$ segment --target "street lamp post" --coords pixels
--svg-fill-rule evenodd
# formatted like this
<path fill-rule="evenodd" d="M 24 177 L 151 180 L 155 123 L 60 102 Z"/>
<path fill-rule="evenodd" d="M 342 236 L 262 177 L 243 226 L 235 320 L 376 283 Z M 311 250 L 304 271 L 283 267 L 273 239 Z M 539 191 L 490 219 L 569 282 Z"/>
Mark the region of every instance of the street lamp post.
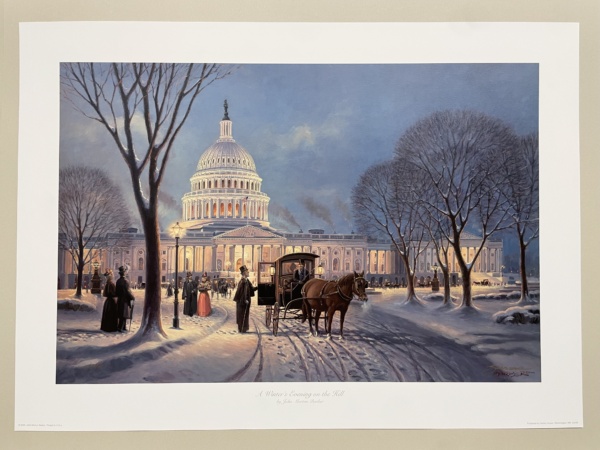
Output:
<path fill-rule="evenodd" d="M 437 276 L 437 272 L 439 268 L 436 263 L 430 267 L 434 270 L 434 276 L 432 282 L 432 291 L 439 291 L 439 280 Z"/>
<path fill-rule="evenodd" d="M 501 265 L 501 285 L 504 285 L 503 274 L 505 267 L 504 265 Z"/>
<path fill-rule="evenodd" d="M 91 281 L 92 285 L 91 292 L 93 294 L 100 294 L 101 292 L 100 284 L 101 282 L 98 271 L 98 269 L 100 265 L 98 261 L 94 261 L 92 264 L 93 269 L 94 267 L 94 272 Z"/>
<path fill-rule="evenodd" d="M 178 294 L 179 290 L 178 285 L 178 255 L 179 239 L 181 235 L 182 228 L 178 221 L 175 225 L 171 227 L 172 234 L 175 238 L 175 278 L 174 301 L 174 309 L 173 328 L 179 329 L 178 304 Z"/>

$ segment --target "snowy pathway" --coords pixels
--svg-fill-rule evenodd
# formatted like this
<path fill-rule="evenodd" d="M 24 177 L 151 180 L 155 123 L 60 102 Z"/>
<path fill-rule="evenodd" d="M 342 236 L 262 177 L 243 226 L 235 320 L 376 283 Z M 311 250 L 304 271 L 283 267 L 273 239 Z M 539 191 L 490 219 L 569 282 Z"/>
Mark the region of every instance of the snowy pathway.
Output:
<path fill-rule="evenodd" d="M 297 320 L 280 320 L 278 336 L 265 326 L 265 307 L 253 305 L 251 309 L 251 329 L 249 333 L 237 334 L 235 320 L 235 305 L 230 299 L 213 299 L 213 314 L 207 318 L 180 316 L 180 330 L 164 327 L 169 336 L 167 340 L 133 345 L 131 339 L 139 325 L 139 317 L 135 317 L 130 334 L 99 332 L 99 312 L 59 311 L 57 361 L 57 382 L 63 383 L 146 383 L 241 382 L 323 382 L 334 381 L 367 382 L 428 381 L 457 382 L 539 381 L 539 326 L 500 325 L 490 322 L 490 314 L 505 304 L 487 304 L 481 317 L 473 319 L 459 318 L 447 312 L 441 313 L 432 302 L 418 309 L 401 307 L 398 291 L 373 296 L 368 304 L 362 305 L 353 300 L 347 315 L 344 330 L 345 340 L 339 340 L 339 320 L 334 318 L 332 339 L 308 336 L 308 325 Z M 166 300 L 163 305 L 163 325 L 172 323 L 173 303 Z M 517 377 L 510 369 L 521 370 Z"/>

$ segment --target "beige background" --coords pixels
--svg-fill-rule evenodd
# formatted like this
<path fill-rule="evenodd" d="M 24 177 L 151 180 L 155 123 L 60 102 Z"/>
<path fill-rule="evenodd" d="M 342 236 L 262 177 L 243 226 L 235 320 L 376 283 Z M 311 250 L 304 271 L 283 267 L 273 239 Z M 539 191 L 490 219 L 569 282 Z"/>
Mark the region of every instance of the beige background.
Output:
<path fill-rule="evenodd" d="M 600 447 L 599 418 L 599 392 L 596 381 L 599 376 L 599 327 L 596 322 L 599 309 L 594 293 L 599 290 L 591 285 L 595 279 L 595 254 L 600 250 L 598 234 L 594 233 L 599 216 L 596 211 L 600 190 L 598 138 L 599 101 L 600 3 L 596 0 L 461 0 L 387 0 L 383 1 L 267 0 L 248 2 L 241 0 L 90 0 L 83 2 L 76 0 L 4 0 L 4 55 L 2 63 L 2 135 L 0 178 L 0 202 L 4 211 L 0 246 L 4 251 L 0 266 L 6 277 L 6 288 L 0 305 L 0 337 L 4 358 L 0 363 L 0 447 L 8 449 L 97 449 L 115 446 L 133 448 L 252 448 L 283 448 L 288 449 L 329 446 L 336 448 L 415 448 L 419 449 L 482 448 L 553 448 L 586 449 Z M 145 432 L 93 433 L 13 432 L 14 386 L 14 369 L 15 265 L 18 99 L 18 21 L 62 21 L 66 20 L 274 21 L 519 21 L 579 22 L 581 35 L 581 159 L 583 284 L 582 288 L 584 349 L 584 428 L 572 430 L 541 430 L 321 431 Z M 568 246 L 568 237 L 556 236 L 557 245 L 562 238 Z M 516 404 L 527 399 L 514 399 Z"/>

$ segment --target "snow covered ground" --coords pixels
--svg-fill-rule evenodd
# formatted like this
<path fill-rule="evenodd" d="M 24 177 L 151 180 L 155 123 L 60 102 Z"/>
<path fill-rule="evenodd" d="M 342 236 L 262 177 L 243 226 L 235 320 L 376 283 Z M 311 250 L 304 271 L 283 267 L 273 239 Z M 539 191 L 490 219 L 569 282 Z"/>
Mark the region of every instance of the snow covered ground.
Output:
<path fill-rule="evenodd" d="M 72 299 L 73 291 L 58 291 L 59 304 L 57 330 L 57 383 L 125 383 L 305 381 L 489 381 L 535 382 L 541 380 L 539 324 L 497 323 L 493 315 L 514 306 L 515 299 L 498 299 L 491 295 L 476 301 L 478 312 L 469 314 L 441 307 L 441 301 L 427 289 L 418 289 L 417 294 L 423 301 L 423 305 L 404 306 L 405 289 L 382 289 L 370 296 L 369 302 L 362 304 L 354 300 L 350 306 L 344 326 L 344 341 L 339 340 L 339 320 L 336 314 L 332 329 L 334 338 L 308 337 L 308 324 L 292 319 L 279 321 L 279 334 L 275 336 L 265 322 L 265 307 L 252 304 L 250 333 L 238 334 L 235 322 L 235 303 L 229 298 L 212 298 L 213 314 L 205 318 L 184 316 L 180 310 L 180 329 L 173 329 L 173 299 L 163 295 L 163 326 L 168 335 L 167 339 L 140 343 L 136 338 L 142 311 L 143 291 L 134 291 L 137 300 L 130 333 L 107 333 L 99 330 L 103 299 L 90 294 L 84 294 L 81 302 Z M 499 293 L 499 287 L 476 287 L 475 294 Z M 460 298 L 460 290 L 455 290 L 452 295 Z"/>
<path fill-rule="evenodd" d="M 477 314 L 464 314 L 460 309 L 452 310 L 442 307 L 441 298 L 435 299 L 439 295 L 433 295 L 425 290 L 417 290 L 417 295 L 424 300 L 426 309 L 422 310 L 416 307 L 398 309 L 399 304 L 393 292 L 383 292 L 387 308 L 393 307 L 402 316 L 434 332 L 445 336 L 460 344 L 466 345 L 483 354 L 490 360 L 497 374 L 503 374 L 517 381 L 541 381 L 540 336 L 540 324 L 497 323 L 497 315 L 507 311 L 522 311 L 530 307 L 514 306 L 518 299 L 518 290 L 506 293 L 506 289 L 480 287 L 474 289 L 475 306 L 478 310 Z M 452 291 L 452 296 L 458 304 L 462 291 L 458 288 Z M 537 304 L 532 307 L 539 310 L 541 305 Z"/>

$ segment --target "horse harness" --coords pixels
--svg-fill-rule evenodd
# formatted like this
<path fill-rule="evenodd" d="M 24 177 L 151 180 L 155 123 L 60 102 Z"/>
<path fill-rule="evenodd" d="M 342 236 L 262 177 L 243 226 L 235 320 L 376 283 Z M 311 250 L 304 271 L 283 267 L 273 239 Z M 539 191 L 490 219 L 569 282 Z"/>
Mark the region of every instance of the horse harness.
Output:
<path fill-rule="evenodd" d="M 323 298 L 331 296 L 337 294 L 343 301 L 350 302 L 357 290 L 357 280 L 365 278 L 361 276 L 359 277 L 355 277 L 353 283 L 353 289 L 350 296 L 345 295 L 340 289 L 339 285 L 334 281 L 330 280 L 326 281 L 321 290 L 318 297 L 314 299 L 323 301 Z M 326 287 L 331 283 L 336 283 L 336 292 L 325 293 Z M 304 286 L 302 292 L 302 296 L 305 297 Z"/>

